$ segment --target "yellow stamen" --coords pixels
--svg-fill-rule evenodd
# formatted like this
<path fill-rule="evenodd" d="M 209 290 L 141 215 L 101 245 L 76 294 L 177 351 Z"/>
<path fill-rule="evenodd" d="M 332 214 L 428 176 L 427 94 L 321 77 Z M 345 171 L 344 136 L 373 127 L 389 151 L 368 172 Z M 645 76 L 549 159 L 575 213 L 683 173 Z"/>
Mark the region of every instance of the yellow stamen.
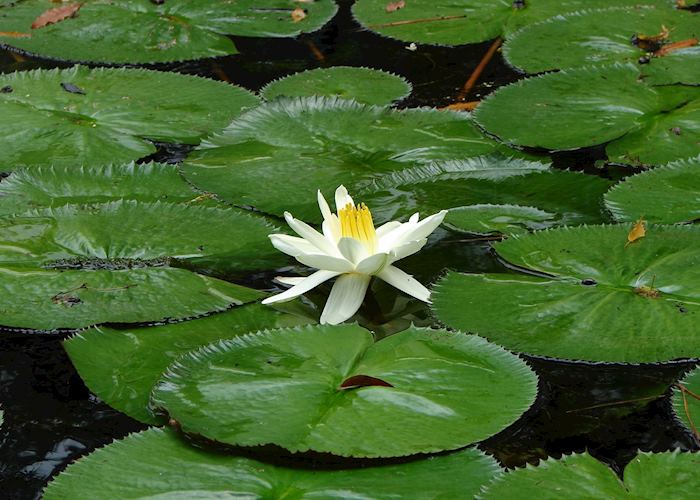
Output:
<path fill-rule="evenodd" d="M 349 203 L 345 207 L 339 210 L 338 214 L 341 225 L 341 233 L 343 237 L 351 237 L 365 244 L 370 251 L 374 251 L 376 243 L 376 234 L 372 218 L 371 212 L 365 204 L 361 204 L 356 207 Z"/>

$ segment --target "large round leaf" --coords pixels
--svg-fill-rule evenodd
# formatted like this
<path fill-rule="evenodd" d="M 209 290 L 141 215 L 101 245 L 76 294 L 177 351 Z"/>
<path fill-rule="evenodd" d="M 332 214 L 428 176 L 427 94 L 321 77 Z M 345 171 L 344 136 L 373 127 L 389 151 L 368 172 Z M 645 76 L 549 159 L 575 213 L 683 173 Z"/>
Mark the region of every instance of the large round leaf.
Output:
<path fill-rule="evenodd" d="M 0 215 L 18 214 L 35 208 L 54 207 L 70 204 L 101 203 L 123 199 L 142 201 L 184 202 L 197 203 L 199 193 L 195 192 L 184 180 L 175 166 L 156 163 L 136 164 L 132 162 L 124 165 L 108 165 L 100 167 L 79 167 L 71 166 L 27 168 L 15 171 L 0 183 Z"/>
<path fill-rule="evenodd" d="M 654 85 L 664 85 L 680 83 L 688 85 L 700 85 L 700 46 L 695 46 L 672 52 L 663 57 L 652 58 L 649 63 L 641 68 L 642 76 L 647 84 Z"/>
<path fill-rule="evenodd" d="M 501 476 L 485 487 L 479 498 L 486 499 L 501 499 L 506 498 L 515 500 L 536 498 L 546 500 L 558 500 L 562 498 L 650 499 L 663 498 L 692 498 L 700 486 L 697 471 L 700 464 L 700 454 L 675 452 L 661 453 L 641 453 L 628 464 L 624 471 L 624 482 L 607 466 L 591 457 L 588 453 L 565 456 L 559 460 L 550 459 L 543 461 L 536 467 L 529 466 L 525 468 L 517 469 Z"/>
<path fill-rule="evenodd" d="M 0 7 L 0 43 L 45 57 L 64 60 L 121 63 L 147 63 L 173 61 L 228 55 L 237 52 L 232 41 L 225 35 L 252 36 L 293 36 L 320 28 L 335 14 L 337 7 L 332 0 L 299 1 L 275 0 L 240 0 L 224 2 L 213 0 L 170 0 L 159 2 L 147 0 L 83 0 L 81 9 L 71 18 L 37 29 L 31 29 L 31 25 L 39 15 L 58 6 L 49 0 L 25 0 Z M 307 14 L 301 21 L 295 21 L 292 13 L 297 7 Z"/>
<path fill-rule="evenodd" d="M 691 87 L 665 88 L 647 86 L 640 78 L 639 68 L 631 64 L 566 70 L 526 79 L 501 88 L 484 101 L 475 112 L 475 118 L 485 129 L 509 143 L 553 150 L 565 150 L 610 143 L 607 147 L 608 157 L 613 161 L 630 164 L 657 164 L 697 155 L 697 142 L 700 138 L 700 89 Z"/>
<path fill-rule="evenodd" d="M 254 290 L 190 272 L 182 269 L 166 268 L 142 268 L 123 270 L 47 270 L 12 267 L 0 267 L 0 326 L 48 331 L 57 329 L 80 328 L 106 322 L 129 323 L 165 321 L 194 317 L 260 298 L 262 294 Z"/>
<path fill-rule="evenodd" d="M 693 159 L 683 160 L 629 177 L 624 181 L 614 186 L 605 196 L 605 204 L 617 221 L 633 221 L 643 217 L 652 222 L 672 224 L 694 222 L 700 220 L 700 156 Z"/>
<path fill-rule="evenodd" d="M 170 363 L 180 356 L 215 341 L 262 329 L 294 326 L 309 322 L 302 318 L 278 312 L 268 306 L 255 304 L 235 308 L 229 311 L 185 322 L 151 327 L 115 328 L 97 327 L 74 335 L 63 344 L 79 374 L 91 391 L 112 407 L 142 422 L 153 424 L 163 423 L 161 419 L 155 418 L 148 409 L 150 391 Z"/>
<path fill-rule="evenodd" d="M 294 74 L 272 82 L 265 86 L 260 92 L 265 99 L 270 100 L 280 97 L 310 97 L 315 95 L 351 99 L 361 103 L 379 105 L 388 105 L 409 95 L 412 88 L 411 84 L 401 77 L 387 72 L 373 69 L 357 67 L 340 66 L 328 68 L 319 68 Z"/>
<path fill-rule="evenodd" d="M 447 325 L 482 335 L 512 350 L 545 356 L 581 360 L 625 362 L 651 362 L 700 357 L 700 332 L 698 328 L 700 288 L 700 228 L 672 226 L 649 226 L 645 237 L 626 245 L 631 224 L 620 225 L 554 229 L 506 240 L 495 245 L 498 254 L 512 266 L 535 272 L 538 276 L 522 274 L 449 274 L 439 282 L 433 293 L 434 309 L 439 319 Z"/>
<path fill-rule="evenodd" d="M 353 6 L 353 12 L 357 20 L 364 26 L 385 36 L 411 42 L 446 45 L 456 45 L 480 42 L 507 34 L 520 27 L 558 14 L 579 10 L 584 8 L 607 7 L 610 0 L 528 0 L 517 5 L 513 2 L 501 0 L 462 0 L 458 2 L 446 0 L 413 0 L 404 2 L 404 7 L 397 9 L 390 7 L 398 2 L 383 0 L 358 0 Z M 650 4 L 669 5 L 667 0 L 617 0 L 618 5 Z"/>
<path fill-rule="evenodd" d="M 370 333 L 356 325 L 345 325 L 282 330 L 243 336 L 213 344 L 174 362 L 153 390 L 152 406 L 168 413 L 185 431 L 227 444 L 249 446 L 275 444 L 293 451 L 314 450 L 344 456 L 377 457 L 399 456 L 458 448 L 495 434 L 513 422 L 530 406 L 536 395 L 536 376 L 520 358 L 480 338 L 459 333 L 413 327 L 374 343 Z"/>
<path fill-rule="evenodd" d="M 320 221 L 315 193 L 317 188 L 331 194 L 342 183 L 354 194 L 353 186 L 362 181 L 370 181 L 379 175 L 397 171 L 436 160 L 461 159 L 500 151 L 514 153 L 481 133 L 466 114 L 425 109 L 396 110 L 359 104 L 345 99 L 318 97 L 275 101 L 261 106 L 235 120 L 221 133 L 209 138 L 189 156 L 183 167 L 186 177 L 197 186 L 235 203 L 251 205 L 266 212 L 280 214 L 287 210 L 305 220 Z M 269 183 L 260 183 L 261 178 L 270 179 Z"/>
<path fill-rule="evenodd" d="M 251 459 L 209 452 L 188 445 L 169 430 L 150 429 L 111 444 L 78 461 L 49 484 L 44 493 L 44 500 L 71 499 L 94 499 L 97 491 L 101 497 L 124 498 L 289 498 L 306 499 L 317 498 L 338 499 L 357 498 L 377 500 L 403 498 L 424 499 L 473 497 L 487 481 L 500 473 L 500 468 L 492 458 L 473 448 L 446 455 L 431 457 L 402 464 L 339 470 L 292 468 L 267 464 Z"/>
<path fill-rule="evenodd" d="M 168 142 L 197 144 L 202 136 L 222 128 L 244 110 L 255 106 L 259 100 L 246 90 L 220 82 L 185 75 L 136 69 L 91 69 L 77 66 L 63 70 L 41 70 L 0 75 L 0 87 L 7 87 L 13 91 L 0 93 L 0 127 L 4 131 L 0 140 L 0 170 L 6 171 L 25 166 L 50 165 L 96 165 L 126 162 L 154 153 L 157 148 L 147 139 Z"/>
<path fill-rule="evenodd" d="M 636 62 L 649 51 L 634 44 L 632 38 L 634 34 L 641 36 L 655 36 L 665 27 L 670 31 L 664 42 L 669 43 L 690 39 L 698 34 L 698 20 L 692 13 L 682 10 L 655 7 L 647 5 L 628 8 L 611 8 L 570 13 L 551 18 L 543 22 L 530 25 L 512 35 L 504 46 L 504 54 L 509 63 L 522 70 L 531 73 L 603 63 L 622 62 Z M 698 71 L 688 67 L 687 72 Z"/>
<path fill-rule="evenodd" d="M 167 258 L 185 260 L 194 265 L 231 271 L 256 270 L 285 262 L 284 258 L 270 245 L 267 236 L 277 228 L 261 218 L 237 209 L 156 202 L 152 203 L 129 200 L 121 200 L 103 204 L 66 205 L 54 208 L 42 209 L 0 219 L 0 262 L 27 262 L 48 264 L 60 267 L 88 267 L 96 260 L 95 266 L 108 268 L 113 262 L 118 268 L 121 262 L 127 267 L 152 264 L 162 266 Z"/>
<path fill-rule="evenodd" d="M 530 231 L 548 228 L 560 224 L 555 214 L 532 207 L 516 205 L 502 205 L 478 204 L 450 209 L 445 219 L 445 224 L 452 229 L 465 232 L 480 234 L 498 233 L 506 235 L 511 234 L 522 234 Z"/>
<path fill-rule="evenodd" d="M 700 400 L 700 368 L 696 368 L 683 379 L 679 382 L 678 386 L 674 388 L 672 401 L 674 410 L 676 414 L 681 420 L 692 432 L 696 439 L 700 440 Z"/>

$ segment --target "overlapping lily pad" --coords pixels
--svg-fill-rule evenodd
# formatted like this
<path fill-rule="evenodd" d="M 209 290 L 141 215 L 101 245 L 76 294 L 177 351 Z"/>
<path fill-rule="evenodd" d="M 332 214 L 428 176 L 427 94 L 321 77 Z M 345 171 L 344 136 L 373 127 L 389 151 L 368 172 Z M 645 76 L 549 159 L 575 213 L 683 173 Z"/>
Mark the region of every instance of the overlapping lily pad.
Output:
<path fill-rule="evenodd" d="M 542 22 L 530 25 L 510 36 L 504 46 L 504 55 L 510 64 L 529 73 L 597 64 L 619 62 L 634 62 L 654 49 L 641 42 L 633 43 L 633 35 L 650 37 L 657 36 L 666 28 L 669 34 L 660 42 L 671 43 L 694 38 L 698 33 L 698 20 L 694 14 L 683 10 L 639 5 L 634 7 L 622 8 L 618 7 L 569 13 L 553 17 Z M 678 71 L 697 72 L 690 64 L 686 67 L 678 66 Z M 657 71 L 657 61 L 663 57 L 651 60 L 651 66 Z"/>
<path fill-rule="evenodd" d="M 642 76 L 646 84 L 655 85 L 665 85 L 678 83 L 689 85 L 700 85 L 700 46 L 695 46 L 672 52 L 662 57 L 651 58 L 649 63 L 641 68 Z"/>
<path fill-rule="evenodd" d="M 377 499 L 413 498 L 423 500 L 438 498 L 473 497 L 482 485 L 500 473 L 501 469 L 492 458 L 473 448 L 446 455 L 433 457 L 401 464 L 342 470 L 326 470 L 295 468 L 272 465 L 246 458 L 214 453 L 187 445 L 170 430 L 149 429 L 102 448 L 72 465 L 49 484 L 44 493 L 43 499 L 93 499 L 96 491 L 102 495 L 117 498 L 169 497 L 198 498 L 280 498 L 292 492 L 296 498 L 322 498 L 341 499 L 354 498 Z"/>
<path fill-rule="evenodd" d="M 498 233 L 506 235 L 511 234 L 522 234 L 530 231 L 548 228 L 559 224 L 558 218 L 556 214 L 548 212 L 532 207 L 516 205 L 505 205 L 479 204 L 450 209 L 445 220 L 445 224 L 452 229 L 465 232 L 480 234 Z"/>
<path fill-rule="evenodd" d="M 267 100 L 271 100 L 281 97 L 310 97 L 315 95 L 351 99 L 364 104 L 381 105 L 388 105 L 405 97 L 410 93 L 412 88 L 411 84 L 401 77 L 387 72 L 368 68 L 339 66 L 328 68 L 319 68 L 294 74 L 272 82 L 265 86 L 261 91 L 262 96 Z"/>
<path fill-rule="evenodd" d="M 700 139 L 700 88 L 687 86 L 651 87 L 640 79 L 639 69 L 632 64 L 573 69 L 526 79 L 501 88 L 483 102 L 475 112 L 475 118 L 485 129 L 509 143 L 553 150 L 567 150 L 609 143 L 606 148 L 609 159 L 614 162 L 637 165 L 654 165 L 697 155 L 697 144 Z"/>
<path fill-rule="evenodd" d="M 520 27 L 557 15 L 587 8 L 600 8 L 609 6 L 609 0 L 530 0 L 523 2 L 515 2 L 499 0 L 465 0 L 458 2 L 443 0 L 418 0 L 406 1 L 403 8 L 393 10 L 387 6 L 398 2 L 383 0 L 358 0 L 353 6 L 353 12 L 357 20 L 364 26 L 385 36 L 411 42 L 444 45 L 456 45 L 480 42 L 509 34 Z M 663 0 L 617 0 L 616 5 L 654 4 L 668 8 L 673 3 Z"/>
<path fill-rule="evenodd" d="M 676 162 L 635 175 L 616 185 L 605 196 L 605 204 L 617 221 L 633 221 L 642 217 L 651 222 L 671 224 L 678 223 L 690 223 L 700 221 L 700 157 Z"/>
<path fill-rule="evenodd" d="M 536 274 L 468 274 L 450 273 L 436 285 L 433 295 L 434 309 L 439 320 L 450 326 L 479 334 L 512 350 L 543 356 L 580 360 L 638 363 L 700 357 L 700 335 L 697 327 L 700 314 L 700 228 L 689 226 L 648 226 L 644 237 L 627 244 L 631 224 L 554 229 L 509 239 L 494 245 L 499 255 L 511 265 Z"/>
<path fill-rule="evenodd" d="M 208 200 L 201 196 L 186 183 L 175 166 L 156 163 L 137 164 L 133 162 L 122 165 L 107 165 L 100 167 L 83 167 L 69 166 L 29 168 L 15 171 L 0 183 L 0 215 L 18 214 L 32 209 L 56 207 L 68 204 L 102 203 L 124 199 L 141 201 L 201 204 Z"/>
<path fill-rule="evenodd" d="M 485 487 L 480 496 L 485 499 L 497 499 L 506 498 L 515 500 L 537 498 L 548 500 L 567 498 L 691 498 L 700 486 L 697 470 L 700 465 L 700 453 L 687 453 L 675 451 L 662 453 L 640 453 L 625 467 L 622 482 L 611 468 L 591 457 L 588 453 L 565 456 L 559 460 L 550 459 L 543 461 L 536 467 L 529 466 L 525 468 L 517 469 L 501 476 Z"/>
<path fill-rule="evenodd" d="M 314 450 L 344 456 L 375 457 L 399 456 L 458 448 L 495 434 L 513 422 L 531 405 L 536 395 L 536 376 L 521 359 L 478 337 L 459 333 L 413 327 L 374 343 L 369 332 L 355 325 L 286 329 L 244 336 L 213 344 L 183 357 L 173 363 L 153 390 L 152 407 L 166 411 L 184 430 L 225 444 L 249 446 L 275 444 L 293 451 Z"/>
<path fill-rule="evenodd" d="M 40 14 L 58 6 L 49 0 L 24 0 L 0 6 L 0 43 L 45 57 L 62 60 L 119 63 L 148 63 L 174 61 L 220 56 L 237 53 L 236 48 L 227 35 L 267 37 L 284 37 L 317 30 L 333 17 L 338 7 L 332 0 L 297 1 L 277 0 L 242 0 L 222 2 L 214 0 L 169 0 L 161 3 L 148 0 L 115 0 L 108 2 L 97 0 L 83 0 L 81 9 L 72 17 L 39 29 L 31 29 L 31 25 Z M 297 22 L 292 14 L 298 7 L 306 14 Z"/>
<path fill-rule="evenodd" d="M 251 304 L 207 317 L 179 323 L 148 327 L 118 328 L 97 327 L 75 335 L 64 342 L 64 346 L 79 374 L 91 391 L 112 407 L 140 421 L 151 424 L 163 423 L 161 419 L 156 418 L 148 409 L 150 391 L 171 362 L 180 356 L 215 341 L 267 328 L 289 327 L 307 323 L 303 318 L 280 313 L 268 306 Z"/>
<path fill-rule="evenodd" d="M 700 439 L 700 401 L 700 368 L 696 368 L 680 381 L 678 387 L 674 388 L 672 401 L 675 413 L 690 430 L 699 441 Z"/>
<path fill-rule="evenodd" d="M 0 143 L 0 170 L 8 171 L 27 166 L 52 165 L 64 166 L 98 165 L 128 162 L 156 152 L 153 141 L 192 144 L 198 144 L 201 137 L 222 128 L 243 111 L 257 105 L 258 98 L 242 88 L 193 76 L 136 69 L 93 69 L 77 66 L 62 70 L 37 70 L 0 76 L 0 87 L 11 89 L 0 94 L 0 127 L 4 131 Z"/>

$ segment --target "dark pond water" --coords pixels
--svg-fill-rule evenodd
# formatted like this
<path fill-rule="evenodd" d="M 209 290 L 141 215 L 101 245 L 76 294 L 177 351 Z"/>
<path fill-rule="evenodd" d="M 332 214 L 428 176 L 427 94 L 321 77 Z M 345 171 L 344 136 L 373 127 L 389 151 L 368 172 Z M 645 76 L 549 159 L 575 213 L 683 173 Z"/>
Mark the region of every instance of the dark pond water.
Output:
<path fill-rule="evenodd" d="M 480 444 L 481 448 L 495 456 L 506 467 L 518 466 L 542 458 L 586 449 L 620 471 L 639 449 L 660 451 L 672 448 L 697 449 L 697 444 L 672 415 L 668 396 L 670 387 L 693 365 L 686 363 L 635 366 L 565 363 L 550 360 L 526 358 L 540 376 L 540 394 L 533 408 L 510 428 Z M 47 480 L 75 458 L 145 426 L 113 410 L 89 392 L 80 379 L 55 336 L 0 332 L 0 404 L 5 411 L 5 423 L 0 430 L 0 499 L 37 499 Z M 158 67 L 225 80 L 256 91 L 271 80 L 304 69 L 340 65 L 365 66 L 396 72 L 412 82 L 415 90 L 400 106 L 439 106 L 451 103 L 490 45 L 486 43 L 457 48 L 421 47 L 415 52 L 405 49 L 406 44 L 386 39 L 360 29 L 349 16 L 350 1 L 342 1 L 339 15 L 321 31 L 294 40 L 234 38 L 240 54 L 222 59 Z M 469 241 L 444 232 L 437 235 L 422 256 L 406 259 L 403 268 L 425 282 L 434 281 L 447 267 L 473 272 L 492 271 L 501 267 L 485 241 Z M 520 78 L 496 57 L 487 67 L 469 99 L 477 99 L 497 87 Z M 619 169 L 598 170 L 593 164 L 602 154 L 596 149 L 555 157 L 555 165 L 617 178 L 623 175 Z M 0 70 L 4 72 L 61 65 L 0 50 Z M 178 162 L 188 149 L 169 146 L 156 153 L 156 159 Z M 236 277 L 239 282 L 265 287 L 269 276 Z M 363 311 L 371 318 L 375 304 L 364 304 Z M 427 311 L 421 309 L 413 314 L 430 322 Z"/>

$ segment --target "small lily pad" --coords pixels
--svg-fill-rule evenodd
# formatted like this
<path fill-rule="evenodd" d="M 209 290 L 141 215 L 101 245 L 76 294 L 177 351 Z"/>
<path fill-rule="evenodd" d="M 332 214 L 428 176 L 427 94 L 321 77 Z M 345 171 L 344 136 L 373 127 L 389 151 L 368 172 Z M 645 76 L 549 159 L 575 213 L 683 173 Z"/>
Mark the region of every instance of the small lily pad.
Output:
<path fill-rule="evenodd" d="M 206 317 L 185 322 L 148 327 L 123 327 L 119 328 L 97 327 L 77 334 L 62 343 L 79 374 L 91 391 L 112 407 L 136 419 L 149 424 L 163 424 L 162 419 L 155 418 L 148 409 L 150 391 L 171 362 L 180 356 L 215 341 L 267 328 L 290 327 L 309 322 L 303 319 L 289 314 L 279 313 L 270 307 L 257 304 L 250 304 Z"/>
<path fill-rule="evenodd" d="M 238 0 L 234 2 L 173 0 L 162 1 L 140 0 L 113 0 L 106 2 L 95 0 L 83 0 L 80 10 L 68 19 L 37 29 L 31 29 L 32 23 L 38 16 L 57 5 L 47 0 L 25 0 L 0 4 L 0 32 L 14 35 L 0 35 L 0 43 L 47 58 L 84 62 L 135 63 L 151 63 L 186 60 L 235 54 L 237 50 L 227 35 L 262 37 L 284 37 L 317 30 L 329 21 L 338 9 L 333 0 L 322 0 L 293 2 L 285 0 Z M 296 8 L 303 9 L 306 17 L 295 23 L 292 13 Z"/>
<path fill-rule="evenodd" d="M 666 224 L 685 223 L 692 223 L 700 220 L 700 156 L 693 159 L 683 160 L 629 177 L 612 188 L 605 196 L 605 205 L 617 221 L 634 221 L 642 217 L 650 222 Z"/>
<path fill-rule="evenodd" d="M 552 229 L 510 238 L 494 245 L 497 252 L 509 265 L 533 274 L 470 274 L 450 273 L 437 284 L 433 292 L 434 311 L 439 320 L 450 326 L 479 334 L 512 350 L 542 356 L 579 360 L 639 363 L 698 357 L 700 342 L 697 326 L 700 313 L 700 228 L 689 226 L 668 226 L 648 225 L 645 236 L 632 243 L 627 243 L 632 224 Z"/>
<path fill-rule="evenodd" d="M 675 413 L 694 435 L 696 439 L 700 440 L 700 400 L 700 368 L 696 368 L 685 376 L 674 389 L 672 400 L 673 406 Z"/>
<path fill-rule="evenodd" d="M 261 95 L 267 100 L 271 100 L 281 97 L 300 97 L 323 96 L 353 99 L 360 103 L 375 105 L 388 105 L 409 95 L 412 89 L 411 84 L 401 77 L 381 70 L 358 67 L 339 66 L 328 68 L 319 68 L 294 74 L 272 82 L 265 86 L 261 91 Z"/>
<path fill-rule="evenodd" d="M 640 453 L 626 467 L 623 474 L 624 482 L 606 465 L 596 460 L 587 453 L 568 455 L 558 460 L 550 459 L 543 461 L 536 467 L 530 466 L 512 471 L 497 478 L 483 489 L 479 497 L 486 500 L 507 498 L 515 500 L 537 498 L 545 500 L 557 500 L 563 498 L 608 498 L 612 499 L 633 498 L 690 498 L 700 486 L 697 471 L 700 464 L 700 453 L 687 453 L 678 451 L 659 453 Z"/>
<path fill-rule="evenodd" d="M 65 166 L 100 165 L 129 162 L 157 151 L 152 141 L 192 144 L 198 144 L 202 136 L 222 128 L 242 112 L 257 105 L 259 99 L 248 91 L 236 86 L 192 76 L 139 69 L 92 69 L 77 66 L 60 70 L 38 70 L 0 75 L 0 87 L 11 86 L 14 92 L 0 94 L 0 127 L 4 131 L 0 143 L 0 171 L 10 171 L 22 167 L 48 165 Z M 66 92 L 60 84 L 68 82 L 82 89 L 84 94 Z"/>
<path fill-rule="evenodd" d="M 356 325 L 341 325 L 286 329 L 243 336 L 213 344 L 185 356 L 172 364 L 153 390 L 151 405 L 177 421 L 183 431 L 230 445 L 252 446 L 274 444 L 294 452 L 311 450 L 344 456 L 371 457 L 399 456 L 459 448 L 497 433 L 515 421 L 535 400 L 538 378 L 521 359 L 478 337 L 452 332 L 413 327 L 374 343 L 369 332 Z M 344 382 L 359 375 L 379 379 L 391 386 L 376 384 L 343 386 Z"/>
<path fill-rule="evenodd" d="M 75 500 L 93 500 L 96 492 L 103 496 L 118 498 L 282 498 L 292 492 L 295 498 L 320 498 L 339 499 L 356 498 L 386 500 L 408 497 L 419 500 L 431 500 L 437 497 L 446 498 L 474 497 L 485 483 L 502 472 L 495 460 L 474 448 L 399 464 L 336 470 L 294 468 L 268 464 L 251 459 L 210 452 L 188 445 L 171 431 L 160 429 L 149 429 L 108 445 L 77 461 L 51 481 L 44 492 L 44 500 L 70 499 Z"/>
<path fill-rule="evenodd" d="M 551 227 L 558 224 L 557 215 L 537 208 L 517 205 L 502 205 L 480 204 L 450 209 L 444 223 L 452 229 L 469 233 L 482 234 L 498 233 L 506 235 L 511 234 L 522 234 L 531 231 Z"/>

